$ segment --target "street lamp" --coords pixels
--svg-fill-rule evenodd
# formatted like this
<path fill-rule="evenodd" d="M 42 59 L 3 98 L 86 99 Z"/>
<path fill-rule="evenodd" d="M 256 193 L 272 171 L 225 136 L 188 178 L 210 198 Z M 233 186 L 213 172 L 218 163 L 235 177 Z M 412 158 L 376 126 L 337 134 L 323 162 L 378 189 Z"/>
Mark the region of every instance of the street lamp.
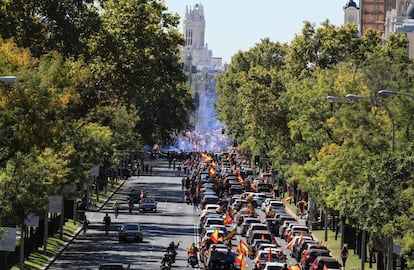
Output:
<path fill-rule="evenodd" d="M 353 94 L 346 94 L 346 98 L 351 101 L 354 101 L 362 99 L 368 99 L 377 103 L 384 107 L 388 114 L 391 120 L 392 128 L 392 138 L 391 142 L 392 152 L 396 151 L 395 150 L 395 124 L 393 115 L 391 111 L 388 106 L 384 103 L 376 99 L 371 98 Z M 388 270 L 392 270 L 393 260 L 393 239 L 391 235 L 389 238 L 388 261 Z M 396 95 L 397 93 L 392 91 L 386 90 L 382 90 L 377 93 L 381 96 L 387 96 Z M 365 260 L 366 256 L 365 252 L 365 248 L 362 248 L 361 255 L 362 262 L 361 263 L 361 269 L 364 269 Z M 340 99 L 339 97 L 331 96 L 327 96 L 326 98 L 328 102 L 332 103 Z M 365 245 L 366 237 L 366 233 L 365 228 L 362 232 L 362 247 L 366 246 Z"/>
<path fill-rule="evenodd" d="M 0 81 L 4 82 L 5 83 L 13 83 L 17 82 L 18 78 L 15 76 L 0 76 Z"/>
<path fill-rule="evenodd" d="M 369 99 L 382 105 L 388 113 L 391 120 L 392 128 L 392 139 L 391 144 L 392 148 L 392 152 L 395 152 L 395 124 L 393 115 L 391 111 L 387 105 L 379 100 L 368 97 L 365 97 L 353 94 L 347 94 L 346 97 L 347 99 L 352 101 L 362 99 Z M 388 263 L 387 268 L 388 270 L 392 270 L 393 268 L 393 239 L 391 235 L 388 240 L 389 245 L 388 250 Z M 388 96 L 397 95 L 398 93 L 388 90 L 380 90 L 378 93 L 379 95 L 384 97 Z M 410 97 L 412 95 L 406 94 Z"/>
<path fill-rule="evenodd" d="M 402 93 L 389 90 L 382 90 L 378 91 L 378 95 L 381 97 L 385 97 L 384 98 L 392 96 L 407 96 L 413 98 L 414 98 L 414 95 L 406 93 Z"/>

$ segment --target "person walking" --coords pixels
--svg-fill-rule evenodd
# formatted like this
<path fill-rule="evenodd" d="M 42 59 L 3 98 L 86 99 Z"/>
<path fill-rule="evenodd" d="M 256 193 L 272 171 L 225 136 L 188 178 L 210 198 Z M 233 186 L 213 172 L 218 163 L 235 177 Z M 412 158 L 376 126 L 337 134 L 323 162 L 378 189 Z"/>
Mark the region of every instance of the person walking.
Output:
<path fill-rule="evenodd" d="M 347 246 L 343 246 L 343 247 L 340 252 L 340 256 L 342 260 L 343 268 L 344 270 L 345 268 L 346 262 L 348 255 L 348 251 Z"/>
<path fill-rule="evenodd" d="M 105 226 L 105 232 L 107 236 L 109 233 L 110 228 L 111 224 L 111 219 L 109 215 L 108 214 L 107 212 L 104 218 L 103 217 L 103 222 Z"/>
<path fill-rule="evenodd" d="M 88 228 L 89 222 L 85 214 L 84 220 L 82 225 L 82 229 L 84 234 L 87 232 Z"/>

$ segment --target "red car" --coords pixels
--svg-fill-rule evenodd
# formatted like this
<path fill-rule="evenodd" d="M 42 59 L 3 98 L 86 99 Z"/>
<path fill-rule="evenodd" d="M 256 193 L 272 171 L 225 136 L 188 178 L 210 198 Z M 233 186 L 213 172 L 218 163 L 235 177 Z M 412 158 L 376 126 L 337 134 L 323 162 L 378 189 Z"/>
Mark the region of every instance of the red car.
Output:
<path fill-rule="evenodd" d="M 343 268 L 336 258 L 331 257 L 327 256 L 320 256 L 316 258 L 309 269 L 312 270 L 322 270 L 326 269 L 331 270 L 339 270 Z"/>

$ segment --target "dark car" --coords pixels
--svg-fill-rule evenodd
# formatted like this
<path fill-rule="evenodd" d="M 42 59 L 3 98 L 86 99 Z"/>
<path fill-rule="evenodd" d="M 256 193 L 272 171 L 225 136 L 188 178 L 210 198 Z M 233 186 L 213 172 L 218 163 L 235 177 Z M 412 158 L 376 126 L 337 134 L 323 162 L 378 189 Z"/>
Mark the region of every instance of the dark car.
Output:
<path fill-rule="evenodd" d="M 100 264 L 99 269 L 100 270 L 122 270 L 126 269 L 124 268 L 122 263 L 102 263 L 104 264 Z"/>
<path fill-rule="evenodd" d="M 320 256 L 315 259 L 310 268 L 310 270 L 321 270 L 325 269 L 332 270 L 338 270 L 342 269 L 342 267 L 340 263 L 335 258 L 327 256 Z"/>
<path fill-rule="evenodd" d="M 128 199 L 132 201 L 132 203 L 139 203 L 140 201 L 141 191 L 139 190 L 134 189 L 132 190 L 128 193 Z"/>
<path fill-rule="evenodd" d="M 315 259 L 320 256 L 324 256 L 329 257 L 331 256 L 329 251 L 324 249 L 309 249 L 304 256 L 302 253 L 301 263 L 302 267 L 303 270 L 309 270 L 310 267 Z"/>
<path fill-rule="evenodd" d="M 154 198 L 143 198 L 140 202 L 139 207 L 139 211 L 142 212 L 156 212 L 157 210 L 157 203 L 156 203 Z"/>
<path fill-rule="evenodd" d="M 143 240 L 143 233 L 139 224 L 137 223 L 126 223 L 124 224 L 123 224 L 119 231 L 119 236 L 118 234 L 119 241 L 120 243 L 125 242 L 142 242 Z"/>

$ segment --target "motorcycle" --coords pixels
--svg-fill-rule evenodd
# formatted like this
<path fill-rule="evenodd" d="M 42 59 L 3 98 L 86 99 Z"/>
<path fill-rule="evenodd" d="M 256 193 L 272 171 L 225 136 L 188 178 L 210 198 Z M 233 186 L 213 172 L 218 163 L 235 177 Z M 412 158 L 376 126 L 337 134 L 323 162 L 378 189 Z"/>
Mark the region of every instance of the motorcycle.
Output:
<path fill-rule="evenodd" d="M 188 264 L 191 265 L 192 268 L 195 268 L 196 265 L 198 265 L 198 260 L 196 256 L 197 255 L 190 255 L 188 258 Z"/>
<path fill-rule="evenodd" d="M 168 251 L 167 253 L 165 253 L 163 258 L 162 259 L 160 269 L 163 270 L 170 270 L 171 268 L 172 262 L 173 264 L 173 260 L 172 253 L 171 255 Z"/>

